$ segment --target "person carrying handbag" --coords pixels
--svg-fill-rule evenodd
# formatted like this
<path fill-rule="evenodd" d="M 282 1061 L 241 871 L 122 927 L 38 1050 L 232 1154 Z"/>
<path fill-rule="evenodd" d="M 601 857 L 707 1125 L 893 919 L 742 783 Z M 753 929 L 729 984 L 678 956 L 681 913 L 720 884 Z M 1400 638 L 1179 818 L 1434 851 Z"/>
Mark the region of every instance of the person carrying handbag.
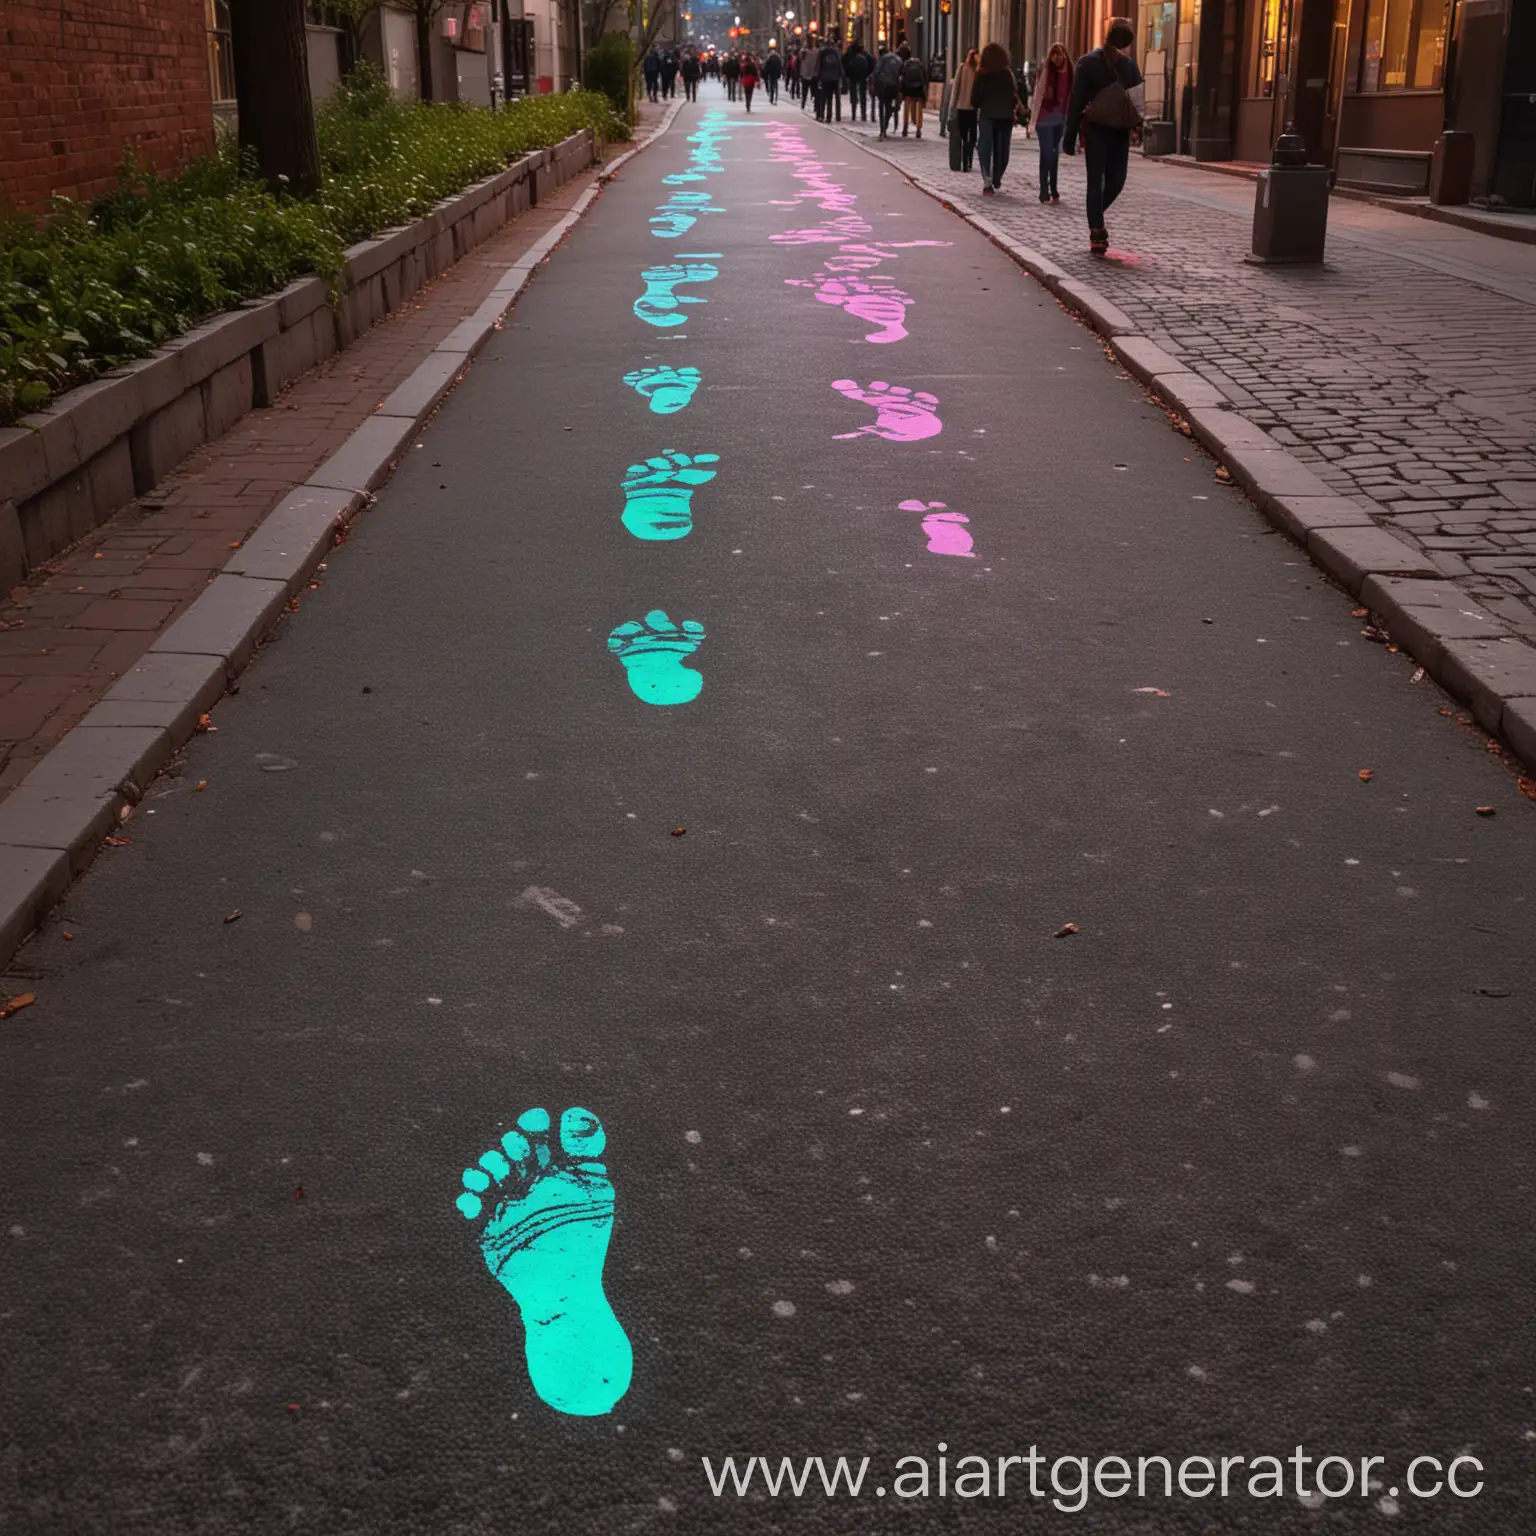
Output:
<path fill-rule="evenodd" d="M 966 54 L 954 77 L 951 89 L 951 169 L 971 173 L 978 132 L 978 117 L 972 99 L 979 58 L 977 50 L 971 49 Z"/>
<path fill-rule="evenodd" d="M 1129 51 L 1135 40 L 1131 23 L 1119 17 L 1110 22 L 1104 45 L 1083 56 L 1076 67 L 1062 146 L 1067 153 L 1075 153 L 1080 135 L 1085 155 L 1087 178 L 1086 210 L 1090 233 L 1090 250 L 1102 255 L 1110 246 L 1104 215 L 1123 189 L 1127 176 L 1132 133 L 1141 127 L 1143 90 L 1142 77 Z"/>

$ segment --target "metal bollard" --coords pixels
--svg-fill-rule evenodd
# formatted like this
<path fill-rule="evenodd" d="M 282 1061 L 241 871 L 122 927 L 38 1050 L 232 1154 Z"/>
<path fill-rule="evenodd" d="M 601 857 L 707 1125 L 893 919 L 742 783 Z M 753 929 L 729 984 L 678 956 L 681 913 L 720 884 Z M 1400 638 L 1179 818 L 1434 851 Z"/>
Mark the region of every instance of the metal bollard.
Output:
<path fill-rule="evenodd" d="M 1243 259 L 1254 264 L 1319 264 L 1323 263 L 1328 213 L 1330 172 L 1326 167 L 1307 165 L 1305 143 L 1291 128 L 1276 141 L 1272 164 L 1259 175 L 1256 193 L 1251 253 Z"/>

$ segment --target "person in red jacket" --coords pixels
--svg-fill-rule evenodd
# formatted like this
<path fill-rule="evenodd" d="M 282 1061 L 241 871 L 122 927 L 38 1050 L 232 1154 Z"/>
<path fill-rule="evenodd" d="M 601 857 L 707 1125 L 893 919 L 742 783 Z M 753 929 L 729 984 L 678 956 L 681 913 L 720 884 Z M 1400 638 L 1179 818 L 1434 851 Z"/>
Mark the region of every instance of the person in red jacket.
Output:
<path fill-rule="evenodd" d="M 750 113 L 752 105 L 752 98 L 760 80 L 760 68 L 757 58 L 754 54 L 748 53 L 743 56 L 741 63 L 740 83 L 744 94 L 746 111 Z"/>

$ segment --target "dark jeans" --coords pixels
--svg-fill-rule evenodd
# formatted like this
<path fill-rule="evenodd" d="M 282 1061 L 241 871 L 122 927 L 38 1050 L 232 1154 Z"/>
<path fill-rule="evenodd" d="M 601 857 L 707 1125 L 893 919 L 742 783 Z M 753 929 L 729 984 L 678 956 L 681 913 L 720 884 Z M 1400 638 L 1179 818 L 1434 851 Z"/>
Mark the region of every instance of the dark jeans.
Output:
<path fill-rule="evenodd" d="M 867 77 L 849 81 L 850 111 L 850 121 L 855 121 L 862 115 L 863 120 L 867 121 L 869 116 L 868 99 L 868 86 Z"/>
<path fill-rule="evenodd" d="M 689 80 L 685 78 L 684 81 L 685 99 L 688 101 L 696 101 L 698 84 L 697 80 Z"/>
<path fill-rule="evenodd" d="M 832 122 L 835 109 L 836 120 L 840 123 L 842 119 L 841 106 L 841 88 L 837 83 L 817 83 L 817 119 L 823 122 Z"/>
<path fill-rule="evenodd" d="M 769 75 L 764 77 L 764 85 L 769 103 L 772 104 L 776 103 L 778 92 L 779 76 Z"/>
<path fill-rule="evenodd" d="M 956 109 L 953 113 L 951 132 L 958 138 L 961 157 L 961 168 L 966 171 L 972 170 L 978 135 L 978 112 L 972 109 Z"/>
<path fill-rule="evenodd" d="M 728 101 L 735 101 L 737 92 L 738 80 L 727 77 L 726 82 L 728 97 Z"/>
<path fill-rule="evenodd" d="M 801 110 L 804 111 L 807 104 L 814 96 L 815 90 L 813 83 L 802 78 L 801 83 Z"/>
<path fill-rule="evenodd" d="M 893 125 L 898 111 L 898 96 L 896 91 L 881 92 L 877 90 L 876 95 L 880 135 L 883 137 L 887 135 L 889 127 Z"/>
<path fill-rule="evenodd" d="M 1039 142 L 1039 189 L 1042 194 L 1055 194 L 1058 189 L 1058 176 L 1060 152 L 1065 126 L 1064 121 L 1053 124 L 1036 123 L 1036 130 Z"/>
<path fill-rule="evenodd" d="M 648 97 L 653 103 L 659 99 L 659 89 L 660 85 L 659 76 L 653 77 L 648 76 L 645 80 Z"/>
<path fill-rule="evenodd" d="M 1123 189 L 1127 177 L 1130 145 L 1130 131 L 1090 123 L 1085 125 L 1085 158 L 1087 178 L 1087 215 L 1090 231 L 1103 228 L 1105 213 Z"/>
<path fill-rule="evenodd" d="M 1009 161 L 1014 120 L 989 118 L 980 120 L 978 134 L 978 152 L 983 180 L 995 187 L 999 185 Z"/>
<path fill-rule="evenodd" d="M 746 110 L 750 111 L 752 97 L 756 87 L 755 82 L 751 83 L 743 82 L 742 88 L 746 107 Z"/>

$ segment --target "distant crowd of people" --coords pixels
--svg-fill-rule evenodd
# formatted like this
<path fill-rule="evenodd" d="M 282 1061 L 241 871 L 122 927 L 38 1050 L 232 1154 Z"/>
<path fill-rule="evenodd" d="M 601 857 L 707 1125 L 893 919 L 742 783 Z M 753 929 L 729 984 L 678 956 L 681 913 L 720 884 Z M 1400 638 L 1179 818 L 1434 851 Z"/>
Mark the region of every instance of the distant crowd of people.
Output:
<path fill-rule="evenodd" d="M 1101 254 L 1109 245 L 1104 215 L 1125 187 L 1132 139 L 1140 130 L 1142 78 L 1131 54 L 1135 32 L 1130 22 L 1116 17 L 1108 24 L 1104 43 L 1073 64 L 1063 44 L 1054 42 L 1044 60 L 1015 68 L 1006 48 L 996 41 L 968 51 L 950 80 L 948 98 L 952 169 L 969 173 L 978 161 L 985 195 L 997 194 L 1010 161 L 1013 130 L 1034 128 L 1039 148 L 1038 198 L 1041 203 L 1059 203 L 1059 158 L 1083 150 L 1087 175 L 1086 209 L 1092 250 Z M 894 50 L 881 42 L 876 56 L 857 40 L 844 45 L 831 38 L 765 54 L 649 50 L 642 64 L 649 99 L 672 98 L 679 76 L 688 100 L 696 100 L 698 79 L 707 76 L 724 82 L 729 101 L 742 100 L 748 113 L 759 87 L 774 104 L 782 82 L 803 110 L 812 106 L 817 122 L 842 122 L 846 95 L 850 122 L 877 120 L 879 139 L 890 138 L 899 118 L 902 136 L 922 137 L 930 71 L 903 41 Z"/>

